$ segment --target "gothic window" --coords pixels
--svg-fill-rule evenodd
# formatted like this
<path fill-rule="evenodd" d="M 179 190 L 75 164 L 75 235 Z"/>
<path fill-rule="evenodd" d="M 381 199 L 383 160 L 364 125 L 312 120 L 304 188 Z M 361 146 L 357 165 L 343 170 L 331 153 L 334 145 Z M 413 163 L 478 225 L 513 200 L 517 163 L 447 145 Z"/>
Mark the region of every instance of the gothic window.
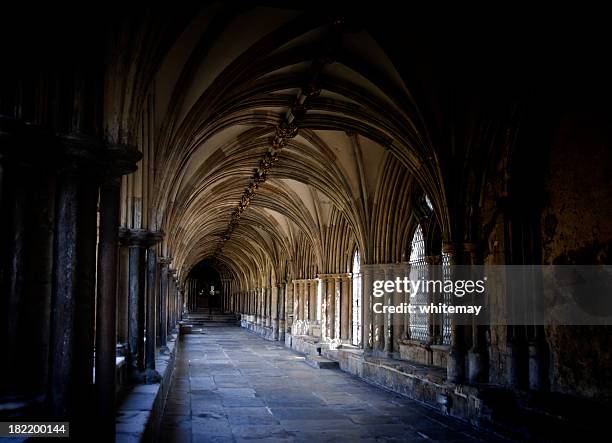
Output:
<path fill-rule="evenodd" d="M 411 245 L 410 264 L 410 279 L 414 281 L 427 278 L 427 265 L 425 261 L 425 255 L 423 233 L 420 225 L 418 225 L 414 233 Z M 418 311 L 418 306 L 429 304 L 428 295 L 423 291 L 418 291 L 411 299 L 411 304 L 417 307 L 417 312 L 410 315 L 410 338 L 416 340 L 424 342 L 428 341 L 428 315 Z"/>

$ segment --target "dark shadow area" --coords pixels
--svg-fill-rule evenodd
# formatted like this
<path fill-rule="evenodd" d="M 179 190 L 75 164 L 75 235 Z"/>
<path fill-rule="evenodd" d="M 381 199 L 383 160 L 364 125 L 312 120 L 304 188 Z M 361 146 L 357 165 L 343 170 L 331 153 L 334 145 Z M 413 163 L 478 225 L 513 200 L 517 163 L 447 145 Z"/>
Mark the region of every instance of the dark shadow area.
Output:
<path fill-rule="evenodd" d="M 206 310 L 213 311 L 222 309 L 222 301 L 221 296 L 222 292 L 221 279 L 220 275 L 210 260 L 203 260 L 194 267 L 189 273 L 188 278 L 193 281 L 194 287 L 192 294 L 195 294 L 195 299 L 189 301 L 189 306 L 191 311 L 200 310 Z"/>

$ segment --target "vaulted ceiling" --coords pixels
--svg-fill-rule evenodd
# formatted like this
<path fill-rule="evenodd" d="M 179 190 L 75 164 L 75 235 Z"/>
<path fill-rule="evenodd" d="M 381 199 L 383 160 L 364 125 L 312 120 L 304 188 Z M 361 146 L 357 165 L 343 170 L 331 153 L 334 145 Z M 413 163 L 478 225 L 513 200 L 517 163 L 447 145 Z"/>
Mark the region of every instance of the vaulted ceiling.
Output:
<path fill-rule="evenodd" d="M 212 258 L 227 272 L 238 273 L 267 267 L 294 276 L 349 270 L 353 252 L 357 246 L 366 259 L 403 259 L 405 240 L 393 243 L 377 232 L 393 215 L 391 194 L 398 193 L 399 225 L 408 226 L 411 185 L 415 176 L 419 183 L 435 183 L 436 165 L 426 160 L 432 158 L 418 112 L 406 87 L 387 56 L 366 30 L 340 17 L 323 17 L 288 9 L 260 7 L 230 13 L 219 3 L 202 9 L 176 39 L 155 72 L 152 97 L 147 104 L 152 126 L 146 136 L 154 139 L 154 156 L 149 156 L 154 172 L 155 192 L 148 198 L 154 226 L 166 232 L 165 248 L 173 253 L 176 267 L 185 273 L 203 259 Z M 277 138 L 280 130 L 291 131 L 285 138 Z M 239 277 L 252 280 L 257 277 L 245 274 Z"/>

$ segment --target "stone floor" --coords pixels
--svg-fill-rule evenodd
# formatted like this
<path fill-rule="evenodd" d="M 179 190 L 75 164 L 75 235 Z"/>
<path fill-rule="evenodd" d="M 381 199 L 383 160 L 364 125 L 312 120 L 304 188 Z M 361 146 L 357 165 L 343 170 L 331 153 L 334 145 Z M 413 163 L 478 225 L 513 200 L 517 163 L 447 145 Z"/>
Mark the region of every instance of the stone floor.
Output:
<path fill-rule="evenodd" d="M 216 325 L 205 326 L 203 333 L 185 335 L 182 339 L 174 376 L 162 422 L 161 442 L 301 441 L 306 442 L 332 441 L 337 442 L 364 441 L 380 442 L 393 441 L 427 442 L 438 441 L 492 441 L 491 436 L 479 432 L 463 423 L 442 415 L 408 399 L 372 386 L 339 370 L 315 369 L 306 364 L 303 357 L 274 342 L 267 341 L 236 326 Z"/>

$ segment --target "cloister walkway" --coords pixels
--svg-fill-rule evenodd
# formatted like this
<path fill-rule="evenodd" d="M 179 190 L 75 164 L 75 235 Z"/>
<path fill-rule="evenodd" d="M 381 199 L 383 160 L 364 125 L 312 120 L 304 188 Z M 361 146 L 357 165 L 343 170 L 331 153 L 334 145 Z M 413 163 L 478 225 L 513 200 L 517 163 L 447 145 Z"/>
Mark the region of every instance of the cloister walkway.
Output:
<path fill-rule="evenodd" d="M 302 356 L 275 343 L 267 341 L 236 326 L 217 323 L 206 323 L 201 331 L 182 336 L 174 377 L 163 416 L 161 442 L 292 441 L 316 442 L 321 441 L 490 441 L 490 436 L 484 436 L 463 423 L 442 415 L 406 398 L 381 390 L 339 370 L 316 369 L 307 365 Z"/>

